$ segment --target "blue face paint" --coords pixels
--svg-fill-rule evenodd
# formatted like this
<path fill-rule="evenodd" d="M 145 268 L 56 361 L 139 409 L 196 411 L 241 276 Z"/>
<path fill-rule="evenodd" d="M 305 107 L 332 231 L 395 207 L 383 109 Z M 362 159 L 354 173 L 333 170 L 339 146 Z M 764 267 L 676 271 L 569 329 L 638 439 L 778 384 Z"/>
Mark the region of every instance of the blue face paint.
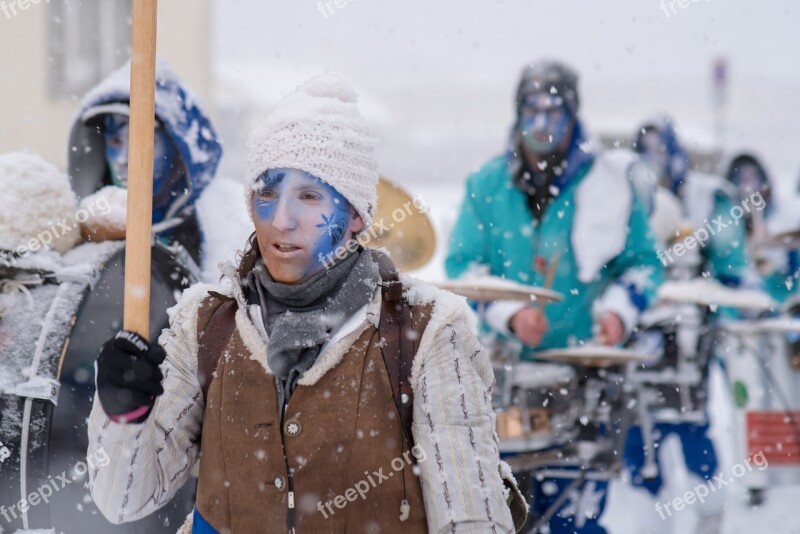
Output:
<path fill-rule="evenodd" d="M 336 248 L 342 246 L 347 236 L 347 229 L 349 225 L 350 214 L 347 201 L 333 188 L 330 185 L 320 182 L 325 186 L 333 199 L 335 207 L 333 211 L 321 215 L 322 221 L 315 226 L 320 229 L 321 238 L 319 239 L 318 244 L 314 251 L 314 255 L 320 261 L 325 257 L 335 252 Z"/>
<path fill-rule="evenodd" d="M 254 212 L 261 221 L 269 222 L 274 216 L 274 213 L 277 206 L 277 199 L 280 195 L 281 185 L 285 177 L 285 172 L 279 171 L 266 171 L 257 181 L 256 188 L 256 192 L 253 197 L 253 204 Z"/>
<path fill-rule="evenodd" d="M 316 272 L 333 261 L 333 256 L 347 241 L 352 218 L 350 205 L 344 197 L 328 184 L 308 173 L 293 169 L 276 169 L 265 172 L 255 184 L 252 202 L 252 209 L 260 246 L 268 268 L 273 275 L 281 272 L 284 280 L 302 279 L 310 273 Z M 299 248 L 295 255 L 280 251 L 287 246 Z M 277 244 L 286 245 L 278 249 Z"/>
<path fill-rule="evenodd" d="M 128 116 L 117 114 L 109 114 L 104 117 L 104 133 L 106 160 L 111 172 L 113 183 L 121 187 L 127 187 L 128 177 L 129 122 Z M 154 132 L 154 165 L 153 172 L 154 192 L 155 196 L 163 195 L 170 188 L 174 169 L 179 158 L 176 148 L 167 131 L 157 120 Z"/>
<path fill-rule="evenodd" d="M 559 107 L 546 109 L 528 108 L 523 108 L 520 118 L 520 123 L 522 139 L 526 146 L 536 154 L 547 155 L 556 151 L 563 143 L 569 132 L 572 121 L 569 113 L 563 105 Z"/>
<path fill-rule="evenodd" d="M 128 157 L 129 121 L 127 116 L 116 114 L 109 114 L 104 116 L 104 129 L 103 129 L 106 160 L 109 167 L 114 185 L 122 187 L 127 187 L 128 172 Z"/>

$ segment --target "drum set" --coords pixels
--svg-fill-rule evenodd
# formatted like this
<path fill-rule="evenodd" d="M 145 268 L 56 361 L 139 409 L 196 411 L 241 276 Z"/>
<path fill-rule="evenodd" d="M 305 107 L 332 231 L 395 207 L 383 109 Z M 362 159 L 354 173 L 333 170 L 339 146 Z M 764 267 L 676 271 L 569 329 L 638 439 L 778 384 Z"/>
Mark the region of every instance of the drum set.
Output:
<path fill-rule="evenodd" d="M 751 445 L 759 441 L 744 426 L 749 411 L 769 408 L 767 389 L 755 367 L 771 369 L 779 382 L 791 379 L 787 333 L 800 333 L 800 320 L 788 318 L 747 319 L 709 321 L 709 314 L 724 308 L 752 314 L 775 308 L 776 304 L 762 292 L 730 289 L 710 280 L 699 278 L 665 283 L 659 292 L 659 303 L 642 315 L 639 330 L 624 349 L 593 342 L 535 353 L 538 361 L 520 361 L 522 345 L 492 333 L 482 333 L 481 343 L 490 351 L 496 382 L 493 398 L 501 456 L 508 462 L 518 479 L 568 479 L 572 481 L 545 513 L 530 528 L 535 533 L 561 507 L 569 496 L 590 480 L 610 480 L 619 476 L 623 468 L 622 457 L 628 430 L 633 424 L 641 427 L 646 459 L 640 474 L 647 479 L 658 476 L 653 429 L 657 423 L 708 423 L 709 366 L 714 355 L 724 357 L 730 381 L 747 391 L 737 403 L 741 423 L 736 442 L 744 458 L 756 452 Z M 476 279 L 443 283 L 439 286 L 477 302 L 480 315 L 489 302 L 508 299 L 543 304 L 562 297 L 550 290 L 487 277 L 483 281 Z M 764 472 L 753 470 L 747 483 L 754 487 L 764 487 Z M 793 390 L 787 382 L 781 387 Z"/>
<path fill-rule="evenodd" d="M 630 365 L 653 358 L 653 354 L 641 350 L 614 348 L 595 342 L 535 353 L 538 361 L 521 361 L 522 346 L 517 342 L 489 333 L 482 333 L 481 342 L 490 351 L 496 382 L 493 398 L 501 457 L 508 462 L 520 483 L 543 478 L 566 479 L 572 481 L 545 513 L 526 526 L 534 533 L 549 520 L 575 490 L 581 491 L 586 481 L 616 479 L 622 468 L 621 456 L 615 452 L 623 450 L 628 428 L 636 422 L 636 394 L 630 375 Z M 543 306 L 564 297 L 549 289 L 526 286 L 491 277 L 439 284 L 443 288 L 476 301 L 481 316 L 486 304 L 499 300 L 517 300 Z"/>
<path fill-rule="evenodd" d="M 519 481 L 554 478 L 571 480 L 543 515 L 527 525 L 527 531 L 536 532 L 558 511 L 570 494 L 583 491 L 588 482 L 613 479 L 621 473 L 628 429 L 635 425 L 641 427 L 645 461 L 640 472 L 645 479 L 658 476 L 654 431 L 656 424 L 687 422 L 701 424 L 708 423 L 709 369 L 714 357 L 723 361 L 735 405 L 734 418 L 738 459 L 754 454 L 757 446 L 774 453 L 790 451 L 796 464 L 800 458 L 800 413 L 791 409 L 800 404 L 790 393 L 800 391 L 800 323 L 790 317 L 800 315 L 800 301 L 786 304 L 779 317 L 765 318 L 781 308 L 763 291 L 728 288 L 702 275 L 702 254 L 696 247 L 675 258 L 666 271 L 668 280 L 659 290 L 657 304 L 641 315 L 639 327 L 624 348 L 609 347 L 596 341 L 535 353 L 536 361 L 522 361 L 522 343 L 482 329 L 480 339 L 491 355 L 496 382 L 493 397 L 500 451 Z M 548 276 L 544 287 L 531 287 L 482 273 L 435 284 L 475 302 L 481 325 L 486 323 L 486 310 L 491 302 L 514 300 L 541 307 L 564 297 L 551 289 L 552 277 Z M 409 231 L 385 243 L 386 247 L 413 248 L 413 260 L 400 267 L 413 270 L 433 258 L 436 238 L 430 231 Z M 758 424 L 758 418 L 777 414 L 794 423 L 782 425 L 787 435 L 783 442 L 769 442 L 775 431 Z M 777 236 L 769 242 L 776 246 L 800 248 L 800 232 Z M 410 195 L 394 193 L 380 198 L 382 206 L 389 208 L 409 203 Z M 748 484 L 763 488 L 765 472 L 752 470 Z M 692 234 L 688 226 L 664 237 L 680 240 Z M 798 339 L 793 346 L 786 336 Z M 583 519 L 576 514 L 576 528 Z"/>

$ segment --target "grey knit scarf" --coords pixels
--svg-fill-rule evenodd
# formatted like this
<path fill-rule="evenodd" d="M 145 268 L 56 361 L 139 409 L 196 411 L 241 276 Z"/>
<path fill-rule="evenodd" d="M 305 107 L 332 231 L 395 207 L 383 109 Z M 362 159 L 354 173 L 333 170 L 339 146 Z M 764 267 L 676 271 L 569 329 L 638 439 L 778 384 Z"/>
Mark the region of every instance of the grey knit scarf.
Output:
<path fill-rule="evenodd" d="M 271 276 L 260 257 L 248 278 L 248 285 L 257 294 L 269 340 L 268 361 L 270 368 L 281 381 L 286 397 L 290 396 L 302 376 L 314 363 L 319 355 L 322 345 L 330 338 L 330 334 L 339 327 L 359 309 L 370 301 L 380 280 L 378 268 L 369 250 L 362 249 L 350 254 L 329 268 L 323 270 L 302 284 L 290 285 L 277 282 Z"/>

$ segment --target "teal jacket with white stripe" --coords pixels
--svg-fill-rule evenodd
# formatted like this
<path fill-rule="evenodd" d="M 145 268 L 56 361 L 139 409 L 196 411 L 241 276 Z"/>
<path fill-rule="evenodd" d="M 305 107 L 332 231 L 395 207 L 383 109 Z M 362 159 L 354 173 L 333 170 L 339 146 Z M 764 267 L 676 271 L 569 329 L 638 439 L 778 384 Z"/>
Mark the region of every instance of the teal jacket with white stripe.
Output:
<path fill-rule="evenodd" d="M 486 265 L 490 274 L 532 286 L 544 286 L 549 261 L 558 253 L 559 258 L 552 289 L 564 294 L 564 301 L 548 304 L 545 311 L 550 327 L 539 349 L 563 347 L 592 337 L 593 305 L 597 306 L 595 312 L 612 311 L 618 314 L 629 332 L 634 328 L 640 312 L 654 301 L 657 288 L 663 279 L 663 267 L 656 255 L 656 246 L 646 215 L 627 178 L 627 167 L 635 156 L 627 151 L 616 150 L 597 155 L 584 153 L 574 158 L 580 164 L 569 167 L 559 180 L 560 190 L 546 209 L 540 221 L 536 220 L 528 207 L 526 194 L 514 186 L 508 156 L 495 158 L 467 179 L 465 198 L 451 236 L 445 266 L 448 277 L 457 278 L 469 270 L 471 265 Z M 500 302 L 491 306 L 487 315 L 500 310 L 501 322 L 491 325 L 501 334 L 509 335 L 504 323 L 521 305 Z M 583 150 L 584 143 L 574 143 L 572 151 Z M 530 348 L 525 354 L 526 360 L 533 357 Z"/>

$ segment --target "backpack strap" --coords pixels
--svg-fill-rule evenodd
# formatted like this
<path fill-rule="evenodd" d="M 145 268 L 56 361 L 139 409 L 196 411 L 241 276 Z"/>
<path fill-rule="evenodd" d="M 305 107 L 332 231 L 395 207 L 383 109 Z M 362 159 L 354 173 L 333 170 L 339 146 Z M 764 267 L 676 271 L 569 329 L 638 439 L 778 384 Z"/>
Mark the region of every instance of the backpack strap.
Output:
<path fill-rule="evenodd" d="M 413 412 L 413 393 L 410 378 L 419 337 L 414 330 L 411 307 L 403 300 L 403 288 L 394 265 L 386 255 L 373 251 L 373 257 L 377 261 L 382 282 L 382 305 L 379 326 L 380 337 L 383 342 L 381 350 L 392 389 L 395 404 L 400 415 L 403 432 L 410 448 L 415 445 L 412 432 Z"/>
<path fill-rule="evenodd" d="M 209 297 L 204 301 L 202 310 L 198 317 L 198 377 L 205 402 L 210 385 L 219 360 L 225 347 L 230 339 L 235 329 L 235 314 L 237 307 L 235 299 L 216 292 L 209 292 Z"/>

